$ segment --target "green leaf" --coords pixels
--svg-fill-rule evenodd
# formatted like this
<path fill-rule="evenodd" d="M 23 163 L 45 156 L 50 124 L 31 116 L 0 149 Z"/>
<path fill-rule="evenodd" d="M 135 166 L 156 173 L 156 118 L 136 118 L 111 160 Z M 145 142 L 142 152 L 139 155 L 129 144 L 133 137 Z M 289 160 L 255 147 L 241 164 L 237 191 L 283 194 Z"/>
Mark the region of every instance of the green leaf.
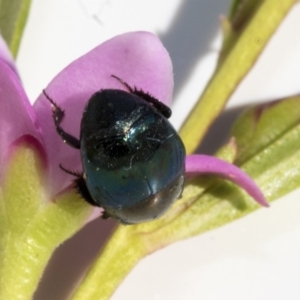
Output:
<path fill-rule="evenodd" d="M 21 39 L 26 22 L 29 11 L 31 0 L 0 0 L 0 32 L 4 39 L 8 45 L 14 57 L 16 57 Z"/>
<path fill-rule="evenodd" d="M 264 48 L 270 38 L 288 12 L 298 0 L 284 0 L 280 1 L 268 0 L 261 1 L 255 0 L 233 1 L 229 20 L 223 19 L 222 23 L 223 25 L 224 37 L 223 46 L 218 64 L 214 74 L 196 105 L 181 128 L 180 133 L 186 148 L 188 154 L 192 153 L 196 149 L 203 138 L 209 127 L 222 110 L 229 98 L 240 82 L 252 67 L 261 52 Z"/>
<path fill-rule="evenodd" d="M 300 107 L 299 96 L 295 97 L 291 97 L 283 101 L 276 101 L 254 107 L 244 112 L 238 119 L 232 129 L 232 136 L 235 137 L 238 149 L 237 157 L 235 162 L 240 165 L 253 156 L 260 152 L 270 144 L 274 142 L 290 130 L 300 123 Z M 251 139 L 251 144 L 248 143 Z"/>
<path fill-rule="evenodd" d="M 300 97 L 296 96 L 281 100 L 272 102 L 254 107 L 248 110 L 239 117 L 232 129 L 232 134 L 235 138 L 238 150 L 235 162 L 238 165 L 242 165 L 247 172 L 259 180 L 266 194 L 272 199 L 285 194 L 300 186 L 299 167 L 300 163 L 299 158 L 300 153 L 299 149 L 300 141 Z"/>

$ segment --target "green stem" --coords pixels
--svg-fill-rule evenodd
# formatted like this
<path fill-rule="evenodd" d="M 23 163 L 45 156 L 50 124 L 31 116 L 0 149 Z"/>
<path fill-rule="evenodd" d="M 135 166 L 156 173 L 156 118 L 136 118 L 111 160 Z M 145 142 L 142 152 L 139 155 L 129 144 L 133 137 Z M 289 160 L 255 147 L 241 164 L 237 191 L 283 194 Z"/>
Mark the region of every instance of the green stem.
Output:
<path fill-rule="evenodd" d="M 5 177 L 0 186 L 0 299 L 11 299 L 28 300 L 32 298 L 46 265 L 57 246 L 80 229 L 92 208 L 87 204 L 74 192 L 63 194 L 52 202 L 48 199 L 44 199 L 46 195 L 45 188 L 45 167 L 40 158 L 39 153 L 32 144 L 26 142 L 16 147 L 10 157 Z"/>
<path fill-rule="evenodd" d="M 109 299 L 115 290 L 137 263 L 141 259 L 145 256 L 148 251 L 140 238 L 127 226 L 119 225 L 106 247 L 104 249 L 101 255 L 93 265 L 83 281 L 73 295 L 72 300 L 102 300 Z"/>
<path fill-rule="evenodd" d="M 24 0 L 20 9 L 19 17 L 16 21 L 14 32 L 12 36 L 12 39 L 10 44 L 10 48 L 12 53 L 14 57 L 17 57 L 18 52 L 21 40 L 26 23 L 31 3 L 31 0 Z"/>
<path fill-rule="evenodd" d="M 9 47 L 14 57 L 16 58 L 19 47 L 24 28 L 26 23 L 30 7 L 31 0 L 0 0 L 0 30 L 2 35 Z"/>
<path fill-rule="evenodd" d="M 284 0 L 280 1 L 268 0 L 264 0 L 261 4 L 241 34 L 235 37 L 234 45 L 218 67 L 202 95 L 183 125 L 180 132 L 188 154 L 194 152 L 203 138 L 209 127 L 215 119 L 221 112 L 224 106 L 240 82 L 252 67 L 261 52 L 274 32 L 277 28 L 284 17 L 295 3 L 297 0 Z"/>
<path fill-rule="evenodd" d="M 36 216 L 23 234 L 15 234 L 9 230 L 1 239 L 0 272 L 0 299 L 14 299 L 27 300 L 32 299 L 32 296 L 35 291 L 42 274 L 48 262 L 57 246 L 72 235 L 79 229 L 90 212 L 90 208 L 80 199 L 73 194 L 58 200 L 59 204 L 48 204 L 45 209 Z M 64 206 L 71 201 L 75 205 L 71 211 L 68 204 L 68 211 L 64 210 Z"/>

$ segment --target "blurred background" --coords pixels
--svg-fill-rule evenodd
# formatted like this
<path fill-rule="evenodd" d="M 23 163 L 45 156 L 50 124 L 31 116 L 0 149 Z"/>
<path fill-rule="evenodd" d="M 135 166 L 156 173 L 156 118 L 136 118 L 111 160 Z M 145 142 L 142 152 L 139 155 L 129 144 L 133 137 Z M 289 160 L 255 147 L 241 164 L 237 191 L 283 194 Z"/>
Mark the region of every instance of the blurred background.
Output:
<path fill-rule="evenodd" d="M 32 0 L 32 6 L 18 56 L 17 63 L 25 89 L 33 102 L 52 78 L 63 68 L 75 59 L 109 38 L 127 31 L 147 30 L 157 34 L 169 52 L 174 66 L 175 84 L 172 123 L 179 128 L 213 72 L 221 42 L 219 17 L 228 13 L 230 0 L 213 1 L 207 0 L 122 0 Z M 161 300 L 228 299 L 232 300 L 299 299 L 300 259 L 300 191 L 296 191 L 272 204 L 270 209 L 261 209 L 246 217 L 221 228 L 172 245 L 149 256 L 140 262 L 125 280 L 113 296 L 112 300 Z M 243 108 L 254 103 L 276 99 L 300 93 L 300 42 L 299 38 L 300 18 L 300 5 L 296 4 L 284 21 L 251 71 L 235 92 L 225 110 L 200 148 L 201 153 L 213 153 L 227 138 L 229 128 L 237 114 Z M 85 227 L 73 238 L 60 247 L 53 257 L 34 299 L 39 300 L 65 300 L 73 285 L 80 280 L 82 273 L 92 262 L 114 227 L 114 221 L 96 220 Z"/>

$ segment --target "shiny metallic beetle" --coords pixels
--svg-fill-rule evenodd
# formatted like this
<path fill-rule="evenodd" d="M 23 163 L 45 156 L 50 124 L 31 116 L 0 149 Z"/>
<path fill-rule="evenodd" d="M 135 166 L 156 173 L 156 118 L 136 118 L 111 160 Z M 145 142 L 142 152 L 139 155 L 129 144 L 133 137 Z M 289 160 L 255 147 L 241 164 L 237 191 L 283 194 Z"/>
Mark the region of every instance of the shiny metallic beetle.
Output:
<path fill-rule="evenodd" d="M 61 166 L 63 170 L 77 177 L 74 181 L 79 192 L 86 201 L 95 206 L 104 207 L 103 218 L 112 217 L 125 224 L 133 224 L 155 219 L 163 215 L 176 199 L 181 195 L 184 182 L 185 149 L 180 137 L 167 119 L 171 114 L 171 110 L 158 100 L 146 93 L 131 87 L 118 77 L 112 76 L 125 85 L 129 92 L 113 89 L 106 89 L 96 92 L 89 100 L 84 110 L 81 122 L 80 140 L 65 132 L 60 125 L 65 114 L 44 91 L 45 95 L 52 105 L 54 123 L 58 133 L 66 143 L 75 148 L 80 149 L 83 167 L 83 173 L 79 174 L 69 171 Z"/>

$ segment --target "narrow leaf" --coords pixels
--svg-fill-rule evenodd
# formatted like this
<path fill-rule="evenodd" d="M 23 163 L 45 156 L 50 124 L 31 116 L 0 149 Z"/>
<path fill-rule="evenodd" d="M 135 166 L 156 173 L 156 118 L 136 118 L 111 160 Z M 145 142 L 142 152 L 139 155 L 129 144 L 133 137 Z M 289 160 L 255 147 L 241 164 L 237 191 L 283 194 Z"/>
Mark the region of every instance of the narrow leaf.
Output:
<path fill-rule="evenodd" d="M 31 0 L 0 0 L 0 32 L 3 37 L 8 45 L 14 57 L 16 57 L 21 39 L 26 22 L 31 2 Z"/>

